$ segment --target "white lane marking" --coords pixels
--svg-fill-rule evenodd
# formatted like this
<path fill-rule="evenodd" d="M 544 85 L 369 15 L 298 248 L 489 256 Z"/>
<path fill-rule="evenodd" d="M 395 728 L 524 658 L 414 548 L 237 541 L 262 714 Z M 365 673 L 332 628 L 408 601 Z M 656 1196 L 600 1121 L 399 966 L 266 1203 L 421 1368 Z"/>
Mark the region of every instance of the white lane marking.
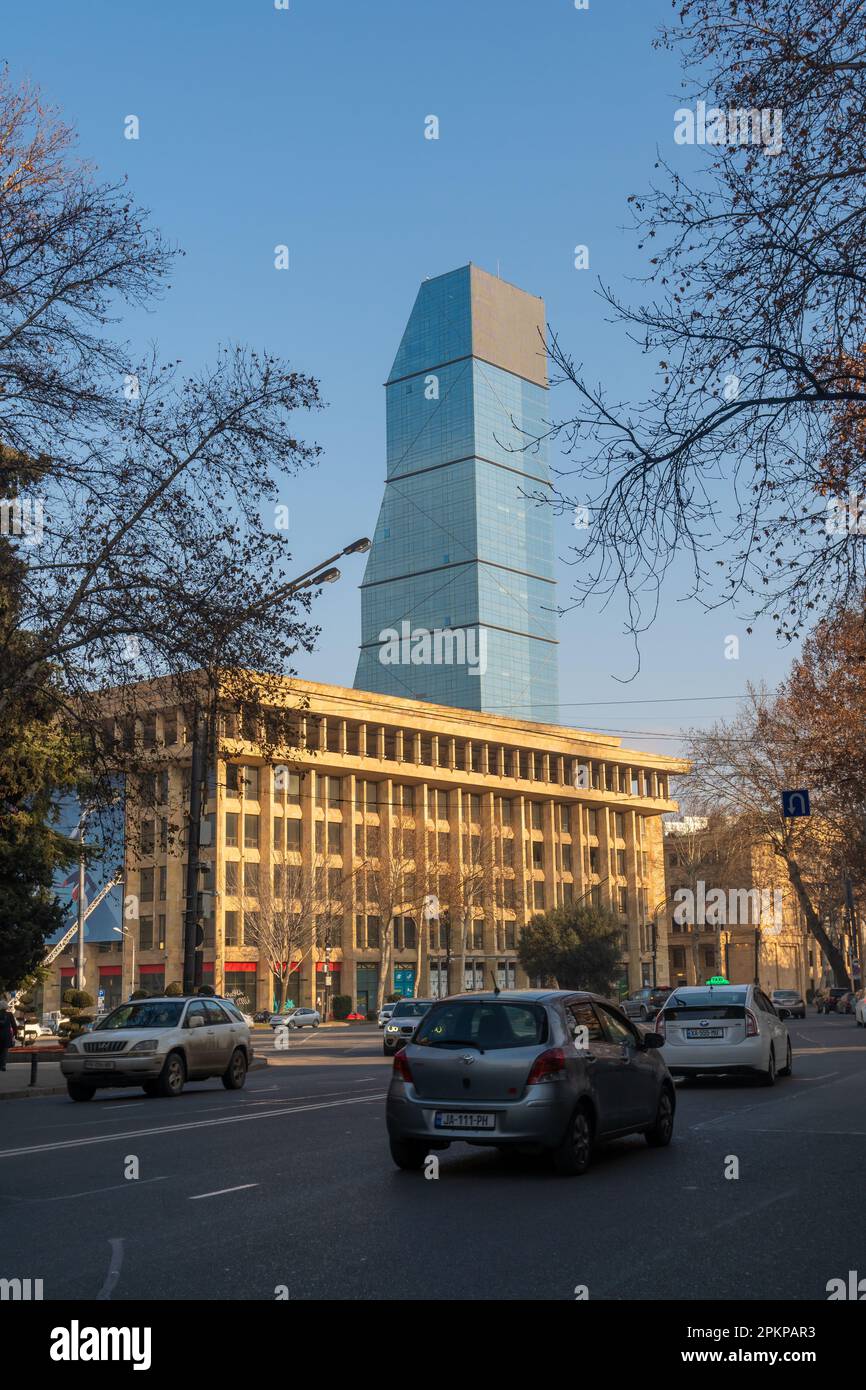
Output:
<path fill-rule="evenodd" d="M 54 1195 L 47 1197 L 36 1197 L 4 1196 L 4 1200 L 13 1202 L 38 1204 L 69 1200 L 86 1196 L 96 1195 L 115 1190 L 121 1190 L 130 1191 L 148 1184 L 168 1180 L 168 1175 L 148 1179 L 132 1181 L 127 1180 L 123 1183 L 75 1193 Z"/>
<path fill-rule="evenodd" d="M 104 1110 L 122 1109 L 126 1110 L 130 1108 L 135 1108 L 139 1106 L 143 1106 L 146 1102 L 134 1102 L 117 1101 L 104 1103 Z"/>
<path fill-rule="evenodd" d="M 751 1216 L 779 1202 L 795 1196 L 799 1189 L 795 1188 L 778 1194 L 744 1210 L 713 1225 L 706 1229 L 708 1234 Z"/>
<path fill-rule="evenodd" d="M 202 1120 L 106 1135 L 60 1141 L 53 1143 L 4 1150 L 0 1150 L 0 1159 L 80 1147 L 135 1138 L 167 1134 L 200 1128 L 260 1120 L 279 1116 L 356 1104 L 385 1099 L 387 1093 L 381 1092 L 372 1095 L 327 1102 L 321 1104 L 288 1106 L 283 1109 L 258 1112 L 253 1114 L 235 1114 L 217 1119 Z"/>
<path fill-rule="evenodd" d="M 815 1076 L 809 1076 L 801 1075 L 797 1077 L 798 1080 L 810 1082 L 830 1078 L 841 1074 L 837 1071 L 829 1073 L 819 1074 Z"/>
<path fill-rule="evenodd" d="M 791 1133 L 815 1135 L 826 1135 L 844 1137 L 866 1137 L 866 1130 L 845 1130 L 805 1129 L 798 1126 L 795 1132 L 787 1129 L 754 1128 L 745 1132 L 750 1133 L 761 1133 L 782 1134 L 790 1137 Z"/>
<path fill-rule="evenodd" d="M 124 1242 L 123 1238 L 111 1238 L 109 1242 L 111 1249 L 111 1260 L 108 1274 L 100 1291 L 97 1295 L 97 1301 L 106 1301 L 110 1300 L 112 1292 L 118 1281 L 123 1260 L 123 1248 Z"/>
<path fill-rule="evenodd" d="M 189 1197 L 188 1200 L 200 1200 L 251 1188 L 258 1187 L 259 1183 L 249 1183 L 233 1187 L 214 1191 L 203 1194 L 199 1194 Z"/>

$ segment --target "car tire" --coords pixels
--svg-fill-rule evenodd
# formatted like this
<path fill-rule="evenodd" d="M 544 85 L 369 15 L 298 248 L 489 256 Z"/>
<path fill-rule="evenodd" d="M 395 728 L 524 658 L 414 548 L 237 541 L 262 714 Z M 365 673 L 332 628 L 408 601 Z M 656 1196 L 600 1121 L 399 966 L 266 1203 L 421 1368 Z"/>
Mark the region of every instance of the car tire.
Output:
<path fill-rule="evenodd" d="M 247 1060 L 242 1048 L 236 1048 L 232 1055 L 228 1067 L 221 1077 L 223 1086 L 228 1090 L 236 1090 L 244 1087 L 247 1071 Z"/>
<path fill-rule="evenodd" d="M 789 1077 L 792 1073 L 792 1067 L 793 1063 L 790 1037 L 787 1042 L 786 1061 L 784 1068 L 780 1069 L 778 1075 L 782 1077 Z"/>
<path fill-rule="evenodd" d="M 160 1096 L 158 1080 L 150 1080 L 142 1083 L 142 1089 L 146 1096 L 153 1098 Z"/>
<path fill-rule="evenodd" d="M 419 1171 L 424 1165 L 428 1151 L 428 1146 L 423 1142 L 411 1140 L 399 1140 L 389 1137 L 389 1145 L 392 1158 L 397 1167 L 405 1171 Z"/>
<path fill-rule="evenodd" d="M 67 1089 L 70 1099 L 76 1102 L 84 1102 L 91 1101 L 94 1097 L 96 1088 L 85 1084 L 73 1081 L 67 1081 Z"/>
<path fill-rule="evenodd" d="M 386 1056 L 393 1056 L 394 1054 L 393 1050 L 383 1043 L 383 1054 Z"/>
<path fill-rule="evenodd" d="M 593 1126 L 588 1108 L 581 1103 L 576 1109 L 569 1123 L 563 1140 L 553 1151 L 552 1157 L 555 1170 L 560 1176 L 579 1176 L 586 1172 L 592 1160 L 593 1142 Z"/>
<path fill-rule="evenodd" d="M 317 1029 L 320 1025 L 318 1021 L 317 1021 L 312 1024 L 313 1030 Z"/>
<path fill-rule="evenodd" d="M 760 1073 L 761 1083 L 765 1086 L 769 1087 L 774 1085 L 776 1080 L 776 1066 L 773 1046 L 772 1043 L 769 1052 L 768 1065 L 765 1071 Z"/>
<path fill-rule="evenodd" d="M 655 1120 L 651 1128 L 645 1132 L 645 1139 L 650 1147 L 665 1147 L 670 1144 L 673 1135 L 674 1119 L 674 1099 L 669 1088 L 666 1084 L 661 1091 Z"/>
<path fill-rule="evenodd" d="M 182 1092 L 186 1079 L 186 1069 L 183 1057 L 179 1052 L 172 1052 L 168 1056 L 156 1084 L 157 1088 L 157 1093 L 160 1097 L 171 1098 L 178 1096 Z"/>

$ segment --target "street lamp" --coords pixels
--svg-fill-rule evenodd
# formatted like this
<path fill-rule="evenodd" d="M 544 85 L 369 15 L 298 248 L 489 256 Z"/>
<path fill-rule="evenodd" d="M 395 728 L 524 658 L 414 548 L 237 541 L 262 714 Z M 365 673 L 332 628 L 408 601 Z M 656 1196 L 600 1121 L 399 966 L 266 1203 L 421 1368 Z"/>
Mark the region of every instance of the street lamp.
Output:
<path fill-rule="evenodd" d="M 131 942 L 131 994 L 135 989 L 135 934 L 131 929 L 123 926 L 113 926 L 112 930 L 120 934 L 125 937 L 128 936 Z"/>
<path fill-rule="evenodd" d="M 189 845 L 185 901 L 183 968 L 183 987 L 185 993 L 192 993 L 201 978 L 202 955 L 196 953 L 198 888 L 197 877 L 197 863 L 199 852 L 206 737 L 202 738 L 201 719 L 197 703 L 193 715 L 189 817 Z M 333 564 L 344 555 L 367 552 L 371 547 L 371 540 L 361 537 L 288 583 L 280 586 L 270 594 L 239 613 L 231 624 L 233 630 L 304 588 L 315 587 L 340 579 L 340 572 Z M 204 716 L 205 731 L 216 726 L 216 683 L 211 675 L 209 682 L 208 706 Z M 211 655 L 215 666 L 217 654 L 215 649 Z"/>

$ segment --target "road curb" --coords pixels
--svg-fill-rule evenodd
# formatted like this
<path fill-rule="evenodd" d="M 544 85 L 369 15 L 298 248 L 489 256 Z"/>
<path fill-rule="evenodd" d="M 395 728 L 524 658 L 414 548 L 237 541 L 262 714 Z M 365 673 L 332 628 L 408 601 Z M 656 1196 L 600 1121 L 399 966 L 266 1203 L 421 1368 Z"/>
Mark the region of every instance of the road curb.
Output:
<path fill-rule="evenodd" d="M 42 1087 L 28 1088 L 18 1091 L 6 1091 L 0 1092 L 0 1102 L 10 1100 L 31 1098 L 43 1096 L 67 1095 L 67 1087 L 62 1087 Z"/>

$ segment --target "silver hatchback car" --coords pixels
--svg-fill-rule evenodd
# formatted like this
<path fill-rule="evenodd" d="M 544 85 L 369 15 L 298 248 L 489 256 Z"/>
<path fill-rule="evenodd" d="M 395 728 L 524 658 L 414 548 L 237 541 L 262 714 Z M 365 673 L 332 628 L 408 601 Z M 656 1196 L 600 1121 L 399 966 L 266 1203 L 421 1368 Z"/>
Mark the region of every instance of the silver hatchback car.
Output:
<path fill-rule="evenodd" d="M 60 1064 L 71 1100 L 88 1102 L 98 1088 L 140 1086 L 149 1096 L 179 1096 L 186 1081 L 219 1076 L 227 1089 L 242 1088 L 252 1056 L 250 1030 L 238 1008 L 228 1000 L 198 996 L 189 998 L 165 997 L 131 1001 L 113 1010 L 92 1029 L 69 1043 Z"/>
<path fill-rule="evenodd" d="M 573 1176 L 585 1172 L 597 1142 L 641 1131 L 651 1146 L 666 1146 L 672 1138 L 676 1098 L 672 1079 L 659 1052 L 663 1039 L 651 1032 L 642 1033 L 615 1005 L 586 992 L 540 990 L 458 995 L 434 1003 L 420 1023 L 414 1037 L 396 1054 L 385 1112 L 392 1157 L 400 1169 L 419 1169 L 432 1150 L 447 1148 L 454 1140 L 509 1150 L 550 1151 L 557 1171 Z"/>

